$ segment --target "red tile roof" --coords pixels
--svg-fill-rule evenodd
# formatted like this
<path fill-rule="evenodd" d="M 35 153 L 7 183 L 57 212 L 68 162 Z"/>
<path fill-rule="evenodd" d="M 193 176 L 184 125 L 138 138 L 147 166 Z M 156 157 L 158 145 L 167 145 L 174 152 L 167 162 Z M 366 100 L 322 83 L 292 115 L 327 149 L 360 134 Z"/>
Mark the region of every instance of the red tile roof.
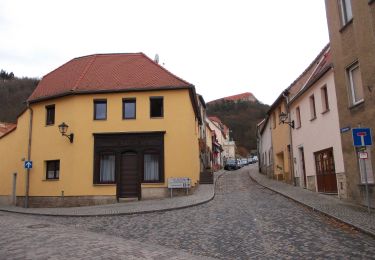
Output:
<path fill-rule="evenodd" d="M 229 128 L 223 123 L 222 122 L 218 117 L 214 116 L 208 116 L 209 119 L 214 122 L 217 122 L 222 129 L 221 129 L 224 135 L 227 135 L 229 131 Z"/>
<path fill-rule="evenodd" d="M 240 100 L 245 101 L 245 100 L 249 101 L 256 102 L 257 100 L 253 94 L 249 92 L 245 92 L 245 93 L 235 95 L 222 98 L 218 99 L 208 102 L 209 103 L 214 103 L 218 101 L 224 100 L 233 101 L 238 101 Z"/>
<path fill-rule="evenodd" d="M 299 77 L 292 83 L 288 89 L 288 90 L 290 94 L 289 98 L 292 99 L 316 74 L 316 73 L 320 71 L 322 62 L 323 62 L 323 65 L 326 64 L 325 61 L 326 56 L 325 55 L 330 49 L 330 44 L 327 44 L 323 49 L 313 61 Z"/>
<path fill-rule="evenodd" d="M 208 116 L 208 118 L 212 121 L 214 121 L 218 123 L 222 124 L 221 120 L 217 117 L 215 116 Z"/>
<path fill-rule="evenodd" d="M 184 80 L 174 75 L 142 53 L 134 53 L 132 54 L 98 54 L 81 57 L 76 58 L 66 63 L 43 77 L 35 90 L 27 101 L 33 102 L 58 96 L 81 93 L 126 91 L 148 89 L 165 89 L 188 88 L 193 86 Z"/>
<path fill-rule="evenodd" d="M 327 68 L 325 67 L 320 69 L 320 65 L 323 61 L 324 64 L 331 65 L 331 62 L 324 62 L 325 55 L 330 49 L 330 43 L 328 43 L 316 57 L 304 71 L 288 88 L 283 91 L 270 107 L 267 113 L 269 116 L 275 108 L 284 100 L 284 94 L 289 94 L 289 100 L 293 100 L 312 79 L 318 74 L 315 73 L 323 71 L 322 70 Z M 326 56 L 330 58 L 330 55 Z"/>
<path fill-rule="evenodd" d="M 17 124 L 10 123 L 0 122 L 0 139 L 3 135 L 4 136 L 14 130 L 17 126 Z"/>
<path fill-rule="evenodd" d="M 296 88 L 292 94 L 291 92 L 290 98 L 292 103 L 294 101 L 307 90 L 328 71 L 333 67 L 332 62 L 332 58 L 330 46 L 328 45 L 324 50 L 318 57 L 319 58 L 317 62 L 315 64 L 314 69 L 310 71 L 309 76 L 297 90 Z"/>

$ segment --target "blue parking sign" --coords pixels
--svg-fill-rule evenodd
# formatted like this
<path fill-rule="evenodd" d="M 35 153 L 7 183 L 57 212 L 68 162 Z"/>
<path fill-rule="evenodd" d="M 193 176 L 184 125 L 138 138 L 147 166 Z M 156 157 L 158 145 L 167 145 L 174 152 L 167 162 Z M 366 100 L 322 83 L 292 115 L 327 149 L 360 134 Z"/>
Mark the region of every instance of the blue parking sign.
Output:
<path fill-rule="evenodd" d="M 371 130 L 370 128 L 353 128 L 352 131 L 353 141 L 353 145 L 356 146 L 368 146 L 372 145 L 372 141 Z"/>

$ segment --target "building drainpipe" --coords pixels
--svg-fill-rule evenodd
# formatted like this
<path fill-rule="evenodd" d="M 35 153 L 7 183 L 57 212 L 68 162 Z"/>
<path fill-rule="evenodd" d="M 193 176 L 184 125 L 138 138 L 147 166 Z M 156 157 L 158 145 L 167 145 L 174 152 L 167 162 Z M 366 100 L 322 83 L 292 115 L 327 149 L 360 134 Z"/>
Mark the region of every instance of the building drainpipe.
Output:
<path fill-rule="evenodd" d="M 33 110 L 30 106 L 29 102 L 27 102 L 27 107 L 29 111 L 30 115 L 29 124 L 28 143 L 27 158 L 28 161 L 30 161 L 31 155 L 31 144 L 32 132 L 33 114 Z M 24 207 L 27 208 L 29 207 L 29 198 L 30 180 L 30 168 L 26 169 L 26 183 L 25 196 Z"/>
<path fill-rule="evenodd" d="M 289 131 L 290 147 L 290 166 L 291 176 L 293 181 L 293 185 L 296 186 L 296 182 L 294 172 L 294 165 L 293 148 L 292 131 L 292 127 L 289 127 Z M 290 121 L 291 121 L 290 107 L 289 104 L 289 93 L 287 90 L 283 92 L 283 97 L 285 98 L 286 102 L 286 111 Z"/>

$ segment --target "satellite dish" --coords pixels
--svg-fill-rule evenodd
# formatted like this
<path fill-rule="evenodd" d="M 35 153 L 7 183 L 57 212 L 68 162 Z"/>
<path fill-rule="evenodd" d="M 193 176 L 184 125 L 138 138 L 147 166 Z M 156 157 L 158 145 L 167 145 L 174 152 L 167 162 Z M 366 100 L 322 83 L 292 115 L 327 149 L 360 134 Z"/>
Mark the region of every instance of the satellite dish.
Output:
<path fill-rule="evenodd" d="M 158 65 L 159 62 L 159 56 L 160 55 L 156 54 L 154 60 Z"/>

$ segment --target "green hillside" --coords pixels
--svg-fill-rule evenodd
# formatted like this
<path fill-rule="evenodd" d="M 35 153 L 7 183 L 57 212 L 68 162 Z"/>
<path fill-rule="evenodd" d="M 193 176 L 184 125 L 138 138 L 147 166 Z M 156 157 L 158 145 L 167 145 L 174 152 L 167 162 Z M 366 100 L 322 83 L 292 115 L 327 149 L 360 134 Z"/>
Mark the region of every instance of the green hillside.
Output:
<path fill-rule="evenodd" d="M 14 73 L 7 73 L 1 69 L 0 76 L 0 122 L 16 122 L 18 116 L 26 107 L 26 101 L 38 84 L 39 80 L 34 78 L 20 78 L 14 77 Z"/>
<path fill-rule="evenodd" d="M 216 102 L 207 104 L 207 116 L 216 116 L 220 118 L 224 124 L 226 124 L 232 131 L 231 136 L 236 142 L 239 154 L 245 156 L 245 153 L 257 148 L 256 147 L 256 125 L 264 118 L 269 106 L 258 102 L 221 100 Z"/>

